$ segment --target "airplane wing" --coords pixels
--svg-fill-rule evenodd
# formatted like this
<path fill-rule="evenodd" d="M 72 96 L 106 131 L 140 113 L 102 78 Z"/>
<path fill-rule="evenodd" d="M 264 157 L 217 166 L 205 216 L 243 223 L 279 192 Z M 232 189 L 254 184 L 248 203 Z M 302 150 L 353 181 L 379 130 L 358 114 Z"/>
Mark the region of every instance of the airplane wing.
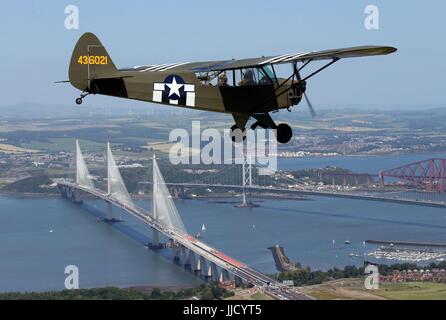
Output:
<path fill-rule="evenodd" d="M 397 49 L 393 47 L 377 46 L 362 46 L 358 47 L 354 47 L 319 51 L 297 53 L 274 56 L 252 59 L 248 59 L 248 61 L 240 60 L 237 68 L 244 64 L 250 64 L 250 66 L 260 66 L 270 64 L 280 64 L 294 62 L 305 62 L 309 60 L 315 61 L 318 60 L 328 60 L 335 59 L 359 57 L 381 55 L 389 54 L 395 52 Z"/>
<path fill-rule="evenodd" d="M 133 70 L 142 72 L 165 71 L 185 71 L 202 72 L 219 71 L 243 68 L 256 67 L 271 64 L 279 64 L 297 62 L 305 62 L 309 60 L 315 61 L 318 60 L 326 60 L 359 57 L 382 55 L 386 55 L 395 52 L 397 48 L 386 46 L 360 46 L 354 47 L 336 49 L 319 51 L 305 52 L 280 55 L 245 59 L 201 62 L 185 63 L 178 63 L 159 65 L 140 66 L 124 70 L 127 71 Z"/>
<path fill-rule="evenodd" d="M 305 62 L 309 60 L 315 61 L 318 60 L 326 60 L 348 58 L 370 56 L 391 54 L 397 50 L 395 47 L 377 46 L 360 46 L 358 47 L 354 47 L 337 49 L 320 51 L 306 52 L 272 56 L 248 59 L 234 60 L 224 62 L 212 68 L 215 71 L 253 67 L 271 64 L 279 64 L 295 62 Z"/>

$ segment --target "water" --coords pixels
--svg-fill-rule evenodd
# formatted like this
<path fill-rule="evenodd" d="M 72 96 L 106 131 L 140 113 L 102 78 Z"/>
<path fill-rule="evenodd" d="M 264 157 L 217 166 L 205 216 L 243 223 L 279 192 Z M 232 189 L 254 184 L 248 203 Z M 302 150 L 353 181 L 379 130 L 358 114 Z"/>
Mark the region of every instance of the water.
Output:
<path fill-rule="evenodd" d="M 315 198 L 305 201 L 256 199 L 261 207 L 248 209 L 233 208 L 234 203 L 229 201 L 195 200 L 177 201 L 177 205 L 187 229 L 192 233 L 200 232 L 203 222 L 206 226 L 203 240 L 232 256 L 264 272 L 274 272 L 275 268 L 271 253 L 266 248 L 277 243 L 284 246 L 286 253 L 291 259 L 313 267 L 325 269 L 335 266 L 341 267 L 348 264 L 362 264 L 363 240 L 376 239 L 446 242 L 446 213 L 444 209 L 344 199 Z M 73 264 L 80 268 L 80 282 L 82 287 L 106 286 L 199 284 L 199 280 L 191 274 L 172 263 L 172 257 L 167 250 L 157 253 L 147 250 L 143 245 L 149 241 L 149 231 L 146 226 L 123 213 L 124 222 L 112 225 L 98 221 L 96 215 L 101 215 L 105 208 L 100 200 L 88 200 L 83 208 L 58 198 L 18 198 L 1 196 L 0 201 L 0 259 L 0 291 L 63 289 L 65 265 Z M 358 253 L 360 257 L 350 258 L 349 253 Z M 351 240 L 351 245 L 344 244 L 344 240 Z"/>
<path fill-rule="evenodd" d="M 206 201 L 198 201 L 178 203 L 179 209 L 182 213 L 188 230 L 198 231 L 202 222 L 207 228 L 204 240 L 263 272 L 274 272 L 274 266 L 271 254 L 266 248 L 275 244 L 284 246 L 286 254 L 293 260 L 312 267 L 325 269 L 335 266 L 341 267 L 348 264 L 363 264 L 362 256 L 364 251 L 363 241 L 369 239 L 408 240 L 426 242 L 446 242 L 446 211 L 442 209 L 355 200 L 318 197 L 308 201 L 278 200 L 265 200 L 259 203 L 261 207 L 249 209 L 234 209 L 231 204 L 213 204 Z M 360 254 L 360 258 L 349 258 L 350 253 Z M 350 240 L 351 245 L 344 244 L 345 240 Z"/>
<path fill-rule="evenodd" d="M 93 201 L 87 211 L 61 198 L 21 198 L 0 196 L 0 291 L 18 291 L 63 289 L 65 277 L 64 270 L 66 265 L 76 265 L 79 269 L 81 287 L 93 287 L 109 285 L 123 286 L 142 285 L 187 285 L 200 283 L 199 279 L 171 262 L 168 254 L 158 254 L 145 248 L 146 239 L 139 233 L 123 226 L 121 231 L 105 223 L 98 222 L 94 209 L 105 209 L 101 201 Z M 140 224 L 126 215 L 127 227 Z"/>
<path fill-rule="evenodd" d="M 316 269 L 324 269 L 351 264 L 362 265 L 364 252 L 363 241 L 369 239 L 433 242 L 446 242 L 446 209 L 335 198 L 314 197 L 304 201 L 292 200 L 257 199 L 261 207 L 246 209 L 234 208 L 235 200 L 177 200 L 176 205 L 190 234 L 194 234 L 201 230 L 202 224 L 206 225 L 203 240 L 213 246 L 261 271 L 268 273 L 275 272 L 274 262 L 268 247 L 278 243 L 285 247 L 285 253 L 293 260 Z M 104 216 L 105 204 L 98 200 L 89 200 L 81 207 L 60 198 L 43 198 L 0 196 L 0 291 L 20 291 L 64 289 L 64 267 L 73 264 L 79 266 L 81 287 L 149 285 L 157 286 L 176 285 L 195 285 L 201 283 L 199 279 L 173 263 L 171 254 L 168 249 L 157 253 L 146 249 L 145 245 L 149 240 L 150 233 L 147 227 L 130 216 L 115 209 L 115 216 L 124 218 L 126 222 L 110 225 L 97 219 Z M 387 162 L 380 157 L 347 157 L 338 164 L 359 172 L 376 169 L 372 166 L 388 168 L 416 160 L 415 156 L 401 156 L 399 161 L 393 156 L 386 157 Z M 318 164 L 337 165 L 339 158 L 319 158 L 311 159 L 281 159 L 281 163 L 298 168 Z M 137 200 L 139 205 L 150 207 L 150 201 Z M 358 254 L 360 257 L 349 258 L 350 253 Z M 426 154 L 419 159 L 429 158 Z M 352 245 L 344 244 L 347 239 Z"/>

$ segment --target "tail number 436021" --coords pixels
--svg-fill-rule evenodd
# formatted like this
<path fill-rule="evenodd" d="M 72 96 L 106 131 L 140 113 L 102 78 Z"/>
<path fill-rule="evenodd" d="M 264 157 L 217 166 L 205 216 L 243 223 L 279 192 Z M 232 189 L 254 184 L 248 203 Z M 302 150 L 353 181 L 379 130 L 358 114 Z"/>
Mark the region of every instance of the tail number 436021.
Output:
<path fill-rule="evenodd" d="M 108 56 L 104 55 L 99 56 L 93 55 L 87 56 L 89 55 L 80 55 L 78 59 L 78 64 L 86 64 L 95 65 L 93 64 L 100 65 L 107 65 L 108 63 Z"/>

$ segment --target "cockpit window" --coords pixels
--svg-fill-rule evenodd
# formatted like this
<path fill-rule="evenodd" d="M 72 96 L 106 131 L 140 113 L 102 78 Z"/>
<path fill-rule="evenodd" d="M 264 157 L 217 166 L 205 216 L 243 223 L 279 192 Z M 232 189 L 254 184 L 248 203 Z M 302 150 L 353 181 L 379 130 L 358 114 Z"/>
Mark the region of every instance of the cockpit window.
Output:
<path fill-rule="evenodd" d="M 257 67 L 220 71 L 198 72 L 196 74 L 197 78 L 202 85 L 211 86 L 245 86 L 266 85 L 270 85 L 274 83 L 275 79 L 274 74 L 270 67 L 264 66 L 262 67 Z"/>
<path fill-rule="evenodd" d="M 261 69 L 265 76 L 270 79 L 265 79 L 265 81 L 269 81 L 268 85 L 269 83 L 270 85 L 272 81 L 273 83 L 276 79 L 275 75 L 270 66 L 266 65 L 261 68 Z"/>
<path fill-rule="evenodd" d="M 273 80 L 271 79 L 274 79 L 273 73 L 274 72 L 270 71 L 270 76 L 265 69 L 257 67 L 258 68 L 249 68 L 238 70 L 240 74 L 240 79 L 237 83 L 238 86 L 242 86 L 263 85 L 268 85 L 273 84 Z"/>
<path fill-rule="evenodd" d="M 240 70 L 241 74 L 241 81 L 238 82 L 238 86 L 250 86 L 255 85 L 257 84 L 257 80 L 255 77 L 254 69 L 252 68 L 248 68 L 246 69 L 242 69 Z"/>
<path fill-rule="evenodd" d="M 196 76 L 202 85 L 206 85 L 213 86 L 217 85 L 217 78 L 219 74 L 219 72 L 215 71 L 212 71 L 208 72 L 200 72 L 196 73 Z"/>

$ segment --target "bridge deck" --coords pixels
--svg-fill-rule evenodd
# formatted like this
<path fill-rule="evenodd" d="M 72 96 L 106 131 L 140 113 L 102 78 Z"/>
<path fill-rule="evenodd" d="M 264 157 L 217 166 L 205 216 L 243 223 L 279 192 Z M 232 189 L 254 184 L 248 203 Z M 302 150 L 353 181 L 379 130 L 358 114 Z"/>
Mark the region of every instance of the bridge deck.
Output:
<path fill-rule="evenodd" d="M 188 234 L 182 234 L 175 230 L 163 224 L 159 221 L 152 218 L 149 212 L 137 207 L 131 207 L 124 205 L 117 200 L 110 197 L 103 191 L 95 188 L 93 189 L 84 187 L 68 181 L 58 181 L 58 186 L 64 186 L 82 191 L 91 194 L 124 210 L 132 215 L 144 223 L 149 225 L 160 232 L 188 249 L 214 263 L 218 266 L 255 285 L 262 286 L 267 286 L 272 285 L 280 286 L 281 284 L 261 273 L 211 247 L 203 242 Z"/>
<path fill-rule="evenodd" d="M 373 194 L 344 192 L 317 191 L 300 189 L 284 188 L 280 188 L 254 185 L 245 187 L 238 185 L 210 184 L 202 183 L 166 183 L 166 185 L 190 187 L 207 187 L 212 188 L 212 187 L 237 189 L 256 190 L 260 191 L 281 192 L 292 193 L 302 195 L 316 196 L 327 197 L 348 198 L 361 200 L 376 201 L 388 202 L 404 204 L 425 206 L 446 208 L 446 202 L 438 202 L 432 201 L 411 199 L 392 197 L 387 197 L 380 195 Z"/>

